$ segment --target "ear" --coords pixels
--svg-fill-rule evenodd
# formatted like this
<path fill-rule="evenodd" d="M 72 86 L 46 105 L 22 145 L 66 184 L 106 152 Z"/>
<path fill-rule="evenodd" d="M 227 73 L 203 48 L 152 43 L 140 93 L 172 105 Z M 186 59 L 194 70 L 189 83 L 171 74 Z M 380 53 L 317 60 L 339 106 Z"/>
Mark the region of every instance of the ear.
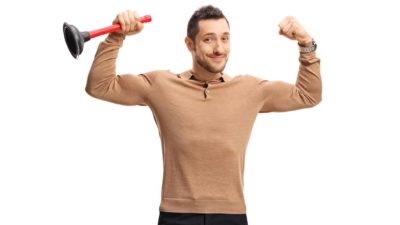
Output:
<path fill-rule="evenodd" d="M 189 51 L 192 52 L 194 49 L 194 44 L 192 40 L 188 37 L 186 35 L 185 39 L 185 43 Z"/>

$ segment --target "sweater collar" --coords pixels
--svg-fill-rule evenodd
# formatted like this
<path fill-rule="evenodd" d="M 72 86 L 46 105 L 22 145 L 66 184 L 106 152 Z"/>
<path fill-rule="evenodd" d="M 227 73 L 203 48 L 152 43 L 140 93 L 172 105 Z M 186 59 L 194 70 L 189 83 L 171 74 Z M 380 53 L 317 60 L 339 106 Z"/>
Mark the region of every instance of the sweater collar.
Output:
<path fill-rule="evenodd" d="M 195 80 L 193 75 L 191 71 L 192 70 L 187 70 L 189 71 L 186 71 L 180 74 L 178 74 L 178 77 L 181 78 L 188 80 L 192 79 Z M 224 73 L 222 73 L 221 80 L 223 82 L 227 82 L 231 80 L 232 78 L 228 75 Z"/>

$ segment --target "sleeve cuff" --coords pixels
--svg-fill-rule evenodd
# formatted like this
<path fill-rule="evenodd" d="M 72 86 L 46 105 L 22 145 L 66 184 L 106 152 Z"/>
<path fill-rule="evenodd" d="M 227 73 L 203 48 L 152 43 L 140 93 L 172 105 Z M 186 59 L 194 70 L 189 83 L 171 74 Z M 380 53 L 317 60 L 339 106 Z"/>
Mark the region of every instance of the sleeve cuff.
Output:
<path fill-rule="evenodd" d="M 113 43 L 122 45 L 123 42 L 126 36 L 126 35 L 119 33 L 114 32 L 109 34 L 108 35 L 106 39 L 106 42 L 109 43 Z"/>
<path fill-rule="evenodd" d="M 311 64 L 319 61 L 319 59 L 316 55 L 316 53 L 314 50 L 313 52 L 305 53 L 300 53 L 299 61 L 303 64 Z"/>

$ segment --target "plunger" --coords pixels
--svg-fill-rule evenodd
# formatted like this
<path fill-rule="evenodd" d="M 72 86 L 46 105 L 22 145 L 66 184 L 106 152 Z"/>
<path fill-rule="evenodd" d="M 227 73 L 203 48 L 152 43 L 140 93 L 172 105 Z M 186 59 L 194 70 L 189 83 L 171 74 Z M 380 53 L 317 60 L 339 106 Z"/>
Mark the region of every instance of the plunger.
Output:
<path fill-rule="evenodd" d="M 78 58 L 78 56 L 82 53 L 84 45 L 84 43 L 98 36 L 114 32 L 119 31 L 121 28 L 120 24 L 113 24 L 113 25 L 89 32 L 87 31 L 80 32 L 76 27 L 70 24 L 64 23 L 63 26 L 63 31 L 65 40 L 69 50 L 71 54 L 74 58 Z M 142 23 L 152 22 L 152 17 L 149 15 L 145 15 L 147 16 L 140 17 L 139 20 Z"/>

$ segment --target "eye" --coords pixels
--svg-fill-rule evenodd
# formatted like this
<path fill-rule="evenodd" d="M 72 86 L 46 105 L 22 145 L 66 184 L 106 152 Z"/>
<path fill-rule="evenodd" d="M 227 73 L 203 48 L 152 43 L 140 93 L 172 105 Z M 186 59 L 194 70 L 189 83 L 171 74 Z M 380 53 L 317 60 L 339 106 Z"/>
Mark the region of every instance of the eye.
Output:
<path fill-rule="evenodd" d="M 209 43 L 213 40 L 210 38 L 205 38 L 203 41 L 206 43 Z"/>
<path fill-rule="evenodd" d="M 225 36 L 227 37 L 223 37 L 222 40 L 222 41 L 226 42 L 229 41 L 230 37 L 229 39 L 229 36 Z"/>

